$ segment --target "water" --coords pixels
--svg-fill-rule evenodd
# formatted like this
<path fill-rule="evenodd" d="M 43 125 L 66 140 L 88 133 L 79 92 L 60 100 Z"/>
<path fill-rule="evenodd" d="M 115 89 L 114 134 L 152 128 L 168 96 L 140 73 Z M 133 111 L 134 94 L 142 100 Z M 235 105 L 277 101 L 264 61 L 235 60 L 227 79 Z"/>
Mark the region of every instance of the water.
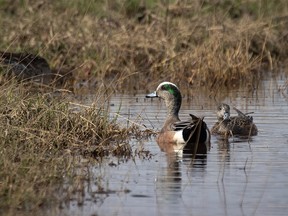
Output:
<path fill-rule="evenodd" d="M 88 168 L 95 178 L 87 186 L 85 198 L 83 205 L 77 205 L 76 201 L 72 202 L 61 211 L 61 215 L 168 215 L 287 215 L 288 206 L 288 109 L 287 90 L 279 91 L 279 87 L 284 85 L 284 79 L 279 78 L 265 81 L 261 89 L 254 92 L 248 92 L 244 90 L 230 92 L 224 96 L 219 96 L 216 100 L 235 106 L 244 112 L 254 112 L 253 116 L 260 133 L 251 140 L 230 139 L 228 143 L 213 136 L 211 142 L 212 147 L 206 158 L 196 159 L 193 163 L 190 157 L 179 157 L 161 152 L 156 143 L 154 137 L 148 140 L 132 142 L 134 148 L 140 148 L 149 149 L 153 157 L 143 158 L 138 158 L 134 161 L 123 162 L 119 163 L 116 158 L 107 158 L 103 166 Z M 158 131 L 164 122 L 166 111 L 163 101 L 157 100 L 145 99 L 145 93 L 136 95 L 114 95 L 111 100 L 111 115 L 119 111 L 119 104 L 121 104 L 119 122 L 126 124 L 133 122 Z M 216 120 L 215 112 L 216 106 L 215 100 L 205 95 L 194 91 L 193 98 L 184 97 L 180 116 L 182 120 L 190 113 L 200 116 L 205 116 L 205 120 L 210 129 Z M 99 194 L 99 183 L 104 187 L 107 193 Z"/>

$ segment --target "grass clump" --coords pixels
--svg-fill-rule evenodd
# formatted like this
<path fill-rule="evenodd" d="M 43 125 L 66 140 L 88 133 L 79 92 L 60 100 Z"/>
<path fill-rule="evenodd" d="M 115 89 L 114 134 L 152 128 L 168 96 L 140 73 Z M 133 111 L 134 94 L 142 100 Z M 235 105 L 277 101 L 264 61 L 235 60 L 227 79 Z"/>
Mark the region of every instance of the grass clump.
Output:
<path fill-rule="evenodd" d="M 0 46 L 1 50 L 18 51 L 28 51 L 39 54 L 47 58 L 53 68 L 70 70 L 76 83 L 86 79 L 94 86 L 95 80 L 104 82 L 117 79 L 119 83 L 116 88 L 127 90 L 150 88 L 165 79 L 182 85 L 197 88 L 201 86 L 213 88 L 217 85 L 235 88 L 243 83 L 255 86 L 255 82 L 270 72 L 275 72 L 280 64 L 285 64 L 288 55 L 287 42 L 287 25 L 288 3 L 284 0 L 271 1 L 263 0 L 234 1 L 230 0 L 208 1 L 161 1 L 153 0 L 145 1 L 135 0 L 95 1 L 89 0 L 81 1 L 77 0 L 45 1 L 26 0 L 19 4 L 12 4 L 2 0 L 1 21 Z"/>
<path fill-rule="evenodd" d="M 91 107 L 79 112 L 72 112 L 71 108 L 66 100 L 62 98 L 55 98 L 54 94 L 39 92 L 33 92 L 32 87 L 7 83 L 0 86 L 0 169 L 0 207 L 1 211 L 7 209 L 32 210 L 48 203 L 59 201 L 58 192 L 61 191 L 69 197 L 69 193 L 63 189 L 63 182 L 67 181 L 71 182 L 69 191 L 73 187 L 73 183 L 77 176 L 77 166 L 79 170 L 79 162 L 78 158 L 86 158 L 98 162 L 103 156 L 112 155 L 127 159 L 133 157 L 133 153 L 129 143 L 130 133 L 138 128 L 122 128 L 117 124 L 115 119 L 109 119 L 108 114 L 105 110 L 105 100 L 100 103 L 100 96 L 97 102 L 104 105 L 97 107 Z M 66 200 L 61 195 L 61 201 Z"/>

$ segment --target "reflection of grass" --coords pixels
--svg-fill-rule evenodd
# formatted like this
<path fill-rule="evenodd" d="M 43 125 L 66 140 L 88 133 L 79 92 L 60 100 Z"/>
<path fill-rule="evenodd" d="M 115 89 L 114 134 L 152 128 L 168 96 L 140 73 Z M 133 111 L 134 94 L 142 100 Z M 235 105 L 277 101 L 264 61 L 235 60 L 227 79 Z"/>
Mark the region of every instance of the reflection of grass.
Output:
<path fill-rule="evenodd" d="M 69 191 L 65 191 L 62 184 L 64 180 L 69 182 L 69 190 L 74 191 L 73 186 L 78 184 L 76 179 L 83 178 L 76 173 L 77 163 L 76 156 L 100 159 L 104 156 L 112 155 L 127 159 L 142 153 L 137 151 L 133 152 L 129 143 L 130 134 L 142 136 L 139 129 L 135 126 L 131 127 L 123 128 L 117 125 L 115 119 L 109 120 L 107 110 L 107 102 L 103 95 L 97 99 L 97 107 L 87 108 L 80 112 L 73 112 L 69 109 L 68 104 L 64 98 L 54 98 L 52 95 L 39 92 L 33 93 L 32 87 L 4 83 L 0 88 L 0 164 L 1 168 L 0 173 L 0 209 L 5 209 L 9 207 L 12 209 L 33 209 L 53 200 L 56 191 L 61 191 L 69 197 Z"/>
<path fill-rule="evenodd" d="M 119 83 L 118 88 L 127 88 L 127 83 L 132 88 L 140 89 L 146 88 L 147 84 L 156 85 L 150 80 L 169 80 L 183 85 L 188 84 L 196 86 L 203 85 L 211 87 L 220 86 L 234 87 L 242 83 L 253 85 L 267 70 L 262 69 L 264 65 L 268 65 L 270 69 L 275 69 L 278 63 L 287 58 L 288 53 L 287 38 L 287 20 L 288 2 L 284 0 L 271 1 L 265 0 L 234 1 L 230 0 L 208 1 L 167 1 L 113 0 L 94 1 L 90 0 L 54 1 L 42 1 L 28 0 L 19 4 L 8 1 L 1 1 L 1 18 L 0 23 L 1 29 L 0 46 L 1 50 L 18 51 L 28 51 L 41 54 L 48 59 L 53 68 L 77 68 L 72 72 L 76 80 L 94 77 L 98 80 L 110 80 L 116 77 L 124 77 L 123 81 Z"/>

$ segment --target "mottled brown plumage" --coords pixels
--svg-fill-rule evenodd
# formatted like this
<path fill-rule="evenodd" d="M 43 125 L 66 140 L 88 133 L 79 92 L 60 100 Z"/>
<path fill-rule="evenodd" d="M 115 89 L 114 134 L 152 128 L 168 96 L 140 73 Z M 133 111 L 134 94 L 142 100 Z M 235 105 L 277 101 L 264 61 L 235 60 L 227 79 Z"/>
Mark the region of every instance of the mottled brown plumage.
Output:
<path fill-rule="evenodd" d="M 257 127 L 256 126 L 253 121 L 253 117 L 248 115 L 249 114 L 245 114 L 236 108 L 234 106 L 234 110 L 238 113 L 238 116 L 230 117 L 230 108 L 228 104 L 222 103 L 217 108 L 217 118 L 218 120 L 211 129 L 211 133 L 214 135 L 233 136 L 252 136 L 257 135 L 258 131 Z"/>

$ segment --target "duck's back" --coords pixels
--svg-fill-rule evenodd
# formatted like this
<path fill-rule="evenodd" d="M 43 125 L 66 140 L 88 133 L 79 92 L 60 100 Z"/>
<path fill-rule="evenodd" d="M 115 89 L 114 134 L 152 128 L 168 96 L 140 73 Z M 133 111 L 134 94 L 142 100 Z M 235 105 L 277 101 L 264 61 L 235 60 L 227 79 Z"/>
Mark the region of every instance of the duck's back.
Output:
<path fill-rule="evenodd" d="M 252 136 L 257 135 L 258 131 L 257 127 L 256 126 L 253 121 L 253 118 L 249 116 L 238 116 L 231 118 L 227 125 L 228 129 L 231 130 L 231 131 L 233 135 L 246 136 Z"/>

